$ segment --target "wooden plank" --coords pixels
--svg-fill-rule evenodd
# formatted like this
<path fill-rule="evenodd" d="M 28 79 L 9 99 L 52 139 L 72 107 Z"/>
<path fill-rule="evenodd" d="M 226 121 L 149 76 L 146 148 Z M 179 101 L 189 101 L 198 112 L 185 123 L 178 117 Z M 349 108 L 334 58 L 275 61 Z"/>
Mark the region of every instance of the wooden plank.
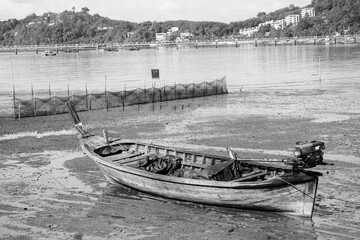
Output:
<path fill-rule="evenodd" d="M 241 182 L 255 180 L 263 177 L 267 175 L 267 173 L 261 172 L 262 173 L 255 174 L 245 177 L 232 180 L 230 181 L 235 182 Z"/>
<path fill-rule="evenodd" d="M 108 157 L 103 158 L 108 161 L 116 162 L 121 160 L 124 159 L 135 157 L 144 154 L 142 153 L 136 152 L 138 153 L 122 153 L 117 155 L 113 155 Z"/>
<path fill-rule="evenodd" d="M 126 164 L 139 161 L 141 159 L 143 159 L 147 157 L 148 156 L 153 155 L 151 152 L 150 154 L 146 154 L 130 158 L 120 160 L 116 163 L 122 164 Z"/>
<path fill-rule="evenodd" d="M 192 171 L 194 168 L 202 168 L 202 169 L 206 167 L 207 165 L 200 163 L 194 162 L 184 161 L 186 162 L 182 162 L 182 164 L 187 166 L 191 166 Z"/>

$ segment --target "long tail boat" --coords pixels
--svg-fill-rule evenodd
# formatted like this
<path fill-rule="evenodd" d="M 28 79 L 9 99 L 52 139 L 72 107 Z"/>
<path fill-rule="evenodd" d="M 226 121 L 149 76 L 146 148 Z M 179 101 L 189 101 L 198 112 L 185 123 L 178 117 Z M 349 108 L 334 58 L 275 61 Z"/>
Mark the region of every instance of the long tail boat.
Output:
<path fill-rule="evenodd" d="M 249 209 L 280 212 L 306 217 L 312 217 L 318 184 L 318 179 L 322 173 L 306 169 L 322 163 L 322 150 L 325 145 L 321 142 L 313 142 L 298 145 L 297 152 L 303 157 L 290 161 L 280 160 L 240 159 L 235 152 L 227 148 L 230 157 L 207 154 L 178 148 L 121 139 L 110 139 L 104 129 L 104 136 L 96 136 L 85 130 L 72 104 L 68 101 L 66 105 L 79 133 L 80 145 L 85 154 L 93 160 L 102 172 L 108 182 L 115 184 L 120 184 L 147 193 L 173 199 L 196 203 L 241 209 Z"/>

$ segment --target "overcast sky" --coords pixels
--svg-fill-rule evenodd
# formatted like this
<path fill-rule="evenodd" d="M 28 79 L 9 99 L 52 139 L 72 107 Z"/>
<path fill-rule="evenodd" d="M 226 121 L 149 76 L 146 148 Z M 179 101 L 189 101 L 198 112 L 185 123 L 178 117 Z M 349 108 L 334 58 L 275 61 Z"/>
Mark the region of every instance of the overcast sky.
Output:
<path fill-rule="evenodd" d="M 311 0 L 102 0 L 8 0 L 0 0 L 0 22 L 11 18 L 22 19 L 31 14 L 41 15 L 46 12 L 52 12 L 59 13 L 65 10 L 71 10 L 74 6 L 78 12 L 84 7 L 88 7 L 91 15 L 97 13 L 102 16 L 118 20 L 125 20 L 133 22 L 154 21 L 179 20 L 202 21 L 214 21 L 226 23 L 244 20 L 256 16 L 258 12 L 262 11 L 268 13 L 293 4 L 299 7 L 303 7 L 311 3 Z"/>

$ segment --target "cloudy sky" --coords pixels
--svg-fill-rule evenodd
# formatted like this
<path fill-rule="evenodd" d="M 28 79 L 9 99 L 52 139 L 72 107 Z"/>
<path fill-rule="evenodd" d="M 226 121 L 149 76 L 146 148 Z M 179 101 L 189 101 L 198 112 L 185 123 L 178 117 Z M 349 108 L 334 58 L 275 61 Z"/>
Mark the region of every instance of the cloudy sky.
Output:
<path fill-rule="evenodd" d="M 104 1 L 96 0 L 0 0 L 0 22 L 11 18 L 22 19 L 32 13 L 39 15 L 49 11 L 58 13 L 67 10 L 72 10 L 73 6 L 79 12 L 84 6 L 90 8 L 90 14 L 98 13 L 99 15 L 113 19 L 135 22 L 152 21 L 180 20 L 203 21 L 215 21 L 227 23 L 234 21 L 244 20 L 256 16 L 258 12 L 263 11 L 267 13 L 293 4 L 296 6 L 303 7 L 311 3 L 311 0 L 102 0 Z"/>

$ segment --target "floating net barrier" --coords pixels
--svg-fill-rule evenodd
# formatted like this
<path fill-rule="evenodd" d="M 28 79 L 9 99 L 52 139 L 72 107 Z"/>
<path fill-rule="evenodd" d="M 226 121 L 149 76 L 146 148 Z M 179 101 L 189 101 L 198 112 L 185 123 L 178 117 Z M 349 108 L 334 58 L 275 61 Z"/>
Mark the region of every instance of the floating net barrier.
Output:
<path fill-rule="evenodd" d="M 122 107 L 133 105 L 169 101 L 180 99 L 192 98 L 215 95 L 228 93 L 225 76 L 223 78 L 208 82 L 185 84 L 176 84 L 173 86 L 169 86 L 145 88 L 144 89 L 140 88 L 115 92 L 109 91 L 101 93 L 91 93 L 83 95 L 73 95 L 66 97 L 53 96 L 46 98 L 33 98 L 29 100 L 24 100 L 17 98 L 14 99 L 14 114 L 15 118 L 19 118 L 67 113 L 68 112 L 65 106 L 66 101 L 71 101 L 74 105 L 77 111 L 84 111 Z"/>

